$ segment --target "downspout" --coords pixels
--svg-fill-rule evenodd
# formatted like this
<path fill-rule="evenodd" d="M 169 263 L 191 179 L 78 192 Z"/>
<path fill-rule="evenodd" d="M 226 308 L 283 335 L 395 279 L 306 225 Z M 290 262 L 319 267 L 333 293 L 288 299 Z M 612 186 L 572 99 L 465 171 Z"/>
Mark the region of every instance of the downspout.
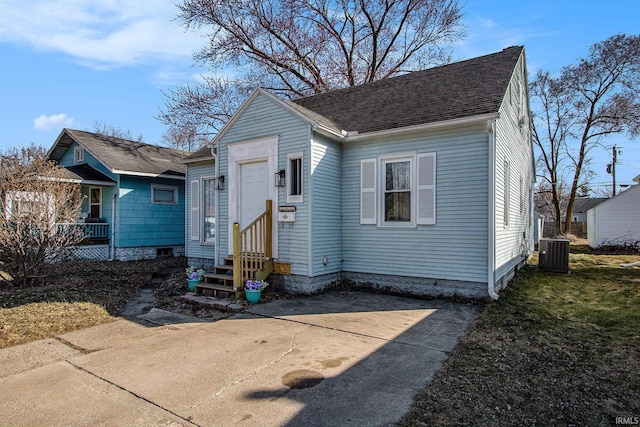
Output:
<path fill-rule="evenodd" d="M 489 145 L 488 150 L 489 162 L 489 172 L 488 223 L 488 270 L 487 283 L 489 296 L 494 300 L 498 300 L 499 297 L 495 290 L 495 263 L 496 241 L 495 237 L 496 229 L 496 221 L 495 217 L 496 211 L 495 205 L 496 199 L 495 195 L 496 189 L 496 119 L 487 121 L 487 126 L 489 133 Z"/>
<path fill-rule="evenodd" d="M 116 207 L 117 193 L 113 193 L 112 210 L 112 223 L 111 232 L 110 247 L 109 251 L 110 255 L 108 261 L 113 261 L 115 257 L 115 231 L 116 219 L 115 215 L 116 211 Z"/>
<path fill-rule="evenodd" d="M 219 194 L 221 190 L 215 190 L 214 193 L 215 215 L 216 227 L 215 233 L 214 250 L 214 265 L 218 265 L 219 251 Z M 217 145 L 211 144 L 209 146 L 211 154 L 214 159 L 214 165 L 215 187 L 218 188 L 219 164 L 217 154 Z"/>

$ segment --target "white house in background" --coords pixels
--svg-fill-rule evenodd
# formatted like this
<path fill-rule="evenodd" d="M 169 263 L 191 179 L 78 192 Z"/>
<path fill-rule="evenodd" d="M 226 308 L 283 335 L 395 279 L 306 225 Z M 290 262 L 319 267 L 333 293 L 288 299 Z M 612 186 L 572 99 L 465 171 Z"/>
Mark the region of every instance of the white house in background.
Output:
<path fill-rule="evenodd" d="M 631 245 L 638 246 L 640 242 L 640 185 L 634 185 L 628 189 L 587 211 L 587 235 L 588 245 L 593 248 L 597 248 L 601 246 L 624 246 Z M 636 183 L 640 184 L 640 174 L 633 179 Z"/>
<path fill-rule="evenodd" d="M 206 146 L 187 158 L 187 209 L 186 254 L 190 264 L 213 268 L 234 252 L 233 224 L 244 228 L 265 209 L 265 199 L 273 203 L 271 259 L 276 261 L 276 273 L 289 293 L 315 293 L 338 283 L 419 295 L 496 296 L 532 252 L 534 243 L 533 201 L 534 169 L 524 48 L 520 46 L 461 62 L 292 101 L 283 99 L 259 88 L 245 102 L 212 142 L 216 153 Z"/>

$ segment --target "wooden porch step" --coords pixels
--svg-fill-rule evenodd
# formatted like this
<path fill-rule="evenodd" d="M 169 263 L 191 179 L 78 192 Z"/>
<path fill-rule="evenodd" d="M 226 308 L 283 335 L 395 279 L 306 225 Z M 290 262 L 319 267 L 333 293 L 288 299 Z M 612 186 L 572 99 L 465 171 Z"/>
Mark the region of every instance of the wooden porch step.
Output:
<path fill-rule="evenodd" d="M 233 271 L 233 265 L 216 265 L 214 268 L 215 273 L 219 273 L 224 274 L 224 272 Z"/>
<path fill-rule="evenodd" d="M 206 273 L 202 276 L 203 278 L 205 283 L 208 283 L 210 279 L 211 280 L 229 281 L 233 281 L 233 275 L 216 273 Z"/>

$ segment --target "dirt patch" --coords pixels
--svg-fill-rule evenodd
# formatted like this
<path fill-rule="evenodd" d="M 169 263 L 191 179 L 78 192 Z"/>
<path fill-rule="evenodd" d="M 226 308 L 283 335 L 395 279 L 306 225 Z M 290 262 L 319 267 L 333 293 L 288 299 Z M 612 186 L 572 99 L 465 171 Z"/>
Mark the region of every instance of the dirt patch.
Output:
<path fill-rule="evenodd" d="M 98 262 L 88 261 L 63 263 L 50 266 L 45 272 L 45 276 L 37 286 L 19 287 L 0 281 L 0 348 L 21 344 L 116 320 L 122 315 L 122 309 L 143 289 L 152 289 L 156 299 L 143 310 L 148 311 L 155 307 L 172 312 L 194 316 L 210 321 L 227 317 L 232 314 L 209 307 L 191 304 L 181 299 L 188 291 L 184 269 L 187 263 L 183 257 L 151 260 L 120 262 Z M 268 288 L 262 293 L 261 302 L 284 297 L 278 291 Z M 248 305 L 243 299 L 239 304 Z"/>

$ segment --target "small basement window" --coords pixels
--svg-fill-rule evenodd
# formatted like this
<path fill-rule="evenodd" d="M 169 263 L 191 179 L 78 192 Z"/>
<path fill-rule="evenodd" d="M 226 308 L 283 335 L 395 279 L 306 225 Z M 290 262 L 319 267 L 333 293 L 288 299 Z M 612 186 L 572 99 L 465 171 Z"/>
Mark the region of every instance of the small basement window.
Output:
<path fill-rule="evenodd" d="M 152 203 L 161 204 L 177 204 L 178 200 L 178 187 L 170 186 L 151 185 Z"/>
<path fill-rule="evenodd" d="M 157 248 L 156 251 L 156 257 L 159 258 L 169 258 L 173 256 L 173 248 Z"/>

